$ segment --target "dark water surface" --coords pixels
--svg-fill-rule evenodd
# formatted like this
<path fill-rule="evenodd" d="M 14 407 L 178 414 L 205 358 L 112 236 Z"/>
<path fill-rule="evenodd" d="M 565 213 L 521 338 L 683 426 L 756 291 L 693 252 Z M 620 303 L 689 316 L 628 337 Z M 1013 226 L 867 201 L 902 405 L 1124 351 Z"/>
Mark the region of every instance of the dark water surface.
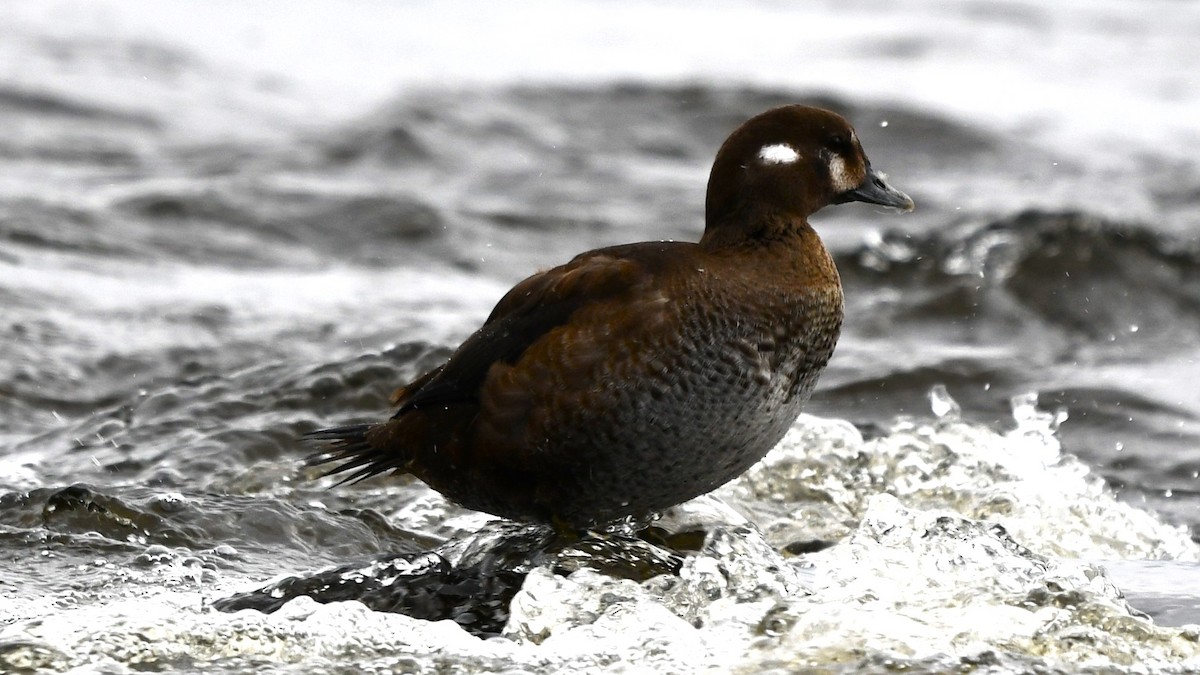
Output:
<path fill-rule="evenodd" d="M 1103 118 L 1053 136 L 1072 125 L 1047 113 L 1007 127 L 988 114 L 928 106 L 928 95 L 871 97 L 857 87 L 736 77 L 631 77 L 623 65 L 605 76 L 556 77 L 550 65 L 537 83 L 494 76 L 399 84 L 383 102 L 327 104 L 301 96 L 306 89 L 234 67 L 181 40 L 148 39 L 112 8 L 113 35 L 105 40 L 23 6 L 8 13 L 12 41 L 0 53 L 13 73 L 18 51 L 41 76 L 0 76 L 0 218 L 0 548 L 7 627 L 77 609 L 198 586 L 205 601 L 279 576 L 391 554 L 415 554 L 476 529 L 487 519 L 446 506 L 414 480 L 389 478 L 332 490 L 304 465 L 298 435 L 315 427 L 380 418 L 392 389 L 442 361 L 514 281 L 588 248 L 647 239 L 696 239 L 702 227 L 704 186 L 714 149 L 744 119 L 778 103 L 803 102 L 836 109 L 855 123 L 871 161 L 919 203 L 904 217 L 859 205 L 828 209 L 812 221 L 833 251 L 847 290 L 847 322 L 840 346 L 807 412 L 854 423 L 869 440 L 895 438 L 898 415 L 929 419 L 928 391 L 943 384 L 973 428 L 1004 432 L 1015 428 L 1012 398 L 1035 392 L 1043 410 L 1066 410 L 1056 438 L 1127 505 L 1200 533 L 1200 201 L 1199 134 L 1181 134 L 1167 147 L 1136 128 L 1111 143 L 1070 144 L 1105 128 Z M 1117 3 L 1087 14 L 1077 32 L 1054 23 L 1064 16 L 974 2 L 957 20 L 995 38 L 1008 22 L 1032 21 L 1037 32 L 1087 42 L 1109 34 L 1105 18 L 1126 18 L 1130 44 L 1155 32 Z M 1120 568 L 1162 626 L 1200 622 L 1195 570 L 1179 561 L 1164 568 Z M 946 45 L 918 32 L 909 41 L 883 42 L 865 58 L 915 63 Z M 78 653 L 47 642 L 46 668 L 80 663 Z M 1195 560 L 1182 542 L 1131 558 Z M 1174 104 L 1155 104 L 1144 124 L 1175 128 Z M 479 652 L 463 663 L 529 663 L 504 652 Z M 191 667 L 208 653 L 193 647 L 183 662 L 158 655 L 156 663 Z M 1018 650 L 1000 655 L 996 672 L 1025 667 Z M 802 541 L 771 530 L 759 520 L 773 546 Z M 1173 3 L 1183 18 L 1200 26 L 1193 3 Z M 1165 576 L 1180 579 L 1174 595 L 1148 582 Z M 916 669 L 942 667 L 913 646 Z M 1084 547 L 1072 555 L 1083 558 L 1125 557 Z M 441 664 L 413 647 L 420 668 Z M 1112 76 L 1136 81 L 1142 71 L 1131 67 Z M 831 542 L 856 530 L 828 531 Z"/>

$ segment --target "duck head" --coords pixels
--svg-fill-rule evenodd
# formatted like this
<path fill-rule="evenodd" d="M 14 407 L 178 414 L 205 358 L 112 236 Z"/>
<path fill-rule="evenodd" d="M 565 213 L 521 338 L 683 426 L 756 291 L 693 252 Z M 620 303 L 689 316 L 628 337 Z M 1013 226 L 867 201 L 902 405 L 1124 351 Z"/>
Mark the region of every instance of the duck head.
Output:
<path fill-rule="evenodd" d="M 823 109 L 800 105 L 789 105 L 767 111 L 748 120 L 732 133 L 718 151 L 710 176 L 706 201 L 706 228 L 711 229 L 730 219 L 744 219 L 767 214 L 803 219 L 827 205 L 857 201 L 910 211 L 915 205 L 907 195 L 888 184 L 883 174 L 873 169 L 851 125 L 841 116 Z"/>

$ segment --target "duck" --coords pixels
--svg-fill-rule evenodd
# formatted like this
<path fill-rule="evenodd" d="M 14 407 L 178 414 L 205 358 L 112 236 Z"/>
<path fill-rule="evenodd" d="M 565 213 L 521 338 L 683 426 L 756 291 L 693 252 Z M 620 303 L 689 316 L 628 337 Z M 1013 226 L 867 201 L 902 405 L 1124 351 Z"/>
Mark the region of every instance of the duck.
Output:
<path fill-rule="evenodd" d="M 550 524 L 560 532 L 585 530 L 628 519 L 642 519 L 710 491 L 741 475 L 776 445 L 797 419 L 834 351 L 843 322 L 844 302 L 838 269 L 808 218 L 826 206 L 860 202 L 911 212 L 915 203 L 872 167 L 850 122 L 835 112 L 796 103 L 767 110 L 738 126 L 717 150 L 707 185 L 704 231 L 698 242 L 652 241 L 595 249 L 524 279 L 502 297 L 484 323 L 440 365 L 395 391 L 395 413 L 383 421 L 315 430 L 304 437 L 322 445 L 307 461 L 352 482 L 387 473 L 411 474 L 460 506 L 508 519 Z"/>

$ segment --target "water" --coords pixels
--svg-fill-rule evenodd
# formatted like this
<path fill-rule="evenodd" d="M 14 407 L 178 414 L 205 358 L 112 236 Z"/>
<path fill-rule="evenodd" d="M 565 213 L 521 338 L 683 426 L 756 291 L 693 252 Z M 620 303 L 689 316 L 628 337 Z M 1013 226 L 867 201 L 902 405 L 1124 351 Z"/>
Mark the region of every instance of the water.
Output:
<path fill-rule="evenodd" d="M 296 5 L 221 3 L 12 2 L 0 13 L 0 434 L 0 661 L 9 669 L 181 669 L 207 672 L 425 670 L 737 670 L 1063 672 L 1159 672 L 1200 668 L 1197 476 L 1200 472 L 1200 309 L 1200 225 L 1199 8 L 1195 3 L 880 2 L 723 5 L 552 3 L 515 10 L 481 2 L 414 6 L 327 0 Z M 857 205 L 828 210 L 813 220 L 835 255 L 847 289 L 847 329 L 805 419 L 765 462 L 718 493 L 664 515 L 656 542 L 612 534 L 583 548 L 546 554 L 539 541 L 447 504 L 415 481 L 394 477 L 331 490 L 302 465 L 301 431 L 382 416 L 390 390 L 442 360 L 519 277 L 597 245 L 699 235 L 705 178 L 715 147 L 739 121 L 772 105 L 800 100 L 839 109 L 855 123 L 872 160 L 919 203 L 903 218 Z M 381 563 L 354 579 L 394 581 L 376 596 L 440 622 L 345 603 L 292 599 L 274 613 L 215 611 L 221 599 L 325 568 L 418 558 L 431 549 L 463 570 L 524 541 L 528 548 L 506 554 L 514 574 L 489 611 L 445 602 L 443 590 L 489 577 L 448 571 L 422 587 Z"/>

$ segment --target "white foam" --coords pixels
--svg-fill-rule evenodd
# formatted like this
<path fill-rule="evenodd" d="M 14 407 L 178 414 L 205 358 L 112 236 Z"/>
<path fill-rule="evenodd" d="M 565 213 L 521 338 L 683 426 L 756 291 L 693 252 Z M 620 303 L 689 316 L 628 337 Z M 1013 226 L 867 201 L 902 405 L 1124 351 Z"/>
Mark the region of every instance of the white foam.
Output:
<path fill-rule="evenodd" d="M 253 581 L 218 577 L 198 588 L 183 566 L 144 573 L 120 571 L 101 595 L 58 603 L 49 596 L 37 607 L 0 600 L 1 639 L 17 645 L 2 656 L 61 670 L 105 664 L 110 669 L 187 661 L 310 669 L 351 662 L 362 668 L 450 669 L 599 672 L 617 662 L 636 672 L 714 670 L 759 672 L 781 662 L 820 668 L 885 662 L 934 671 L 985 657 L 1017 669 L 1070 670 L 1079 664 L 1120 673 L 1134 662 L 1146 672 L 1188 672 L 1200 668 L 1200 648 L 1191 629 L 1156 626 L 1127 605 L 1120 591 L 1089 558 L 1196 561 L 1199 552 L 1185 531 L 1115 499 L 1086 467 L 1061 451 L 1052 431 L 1059 418 L 1022 401 L 1017 428 L 1004 434 L 956 419 L 953 402 L 941 391 L 935 399 L 944 414 L 935 421 L 898 421 L 888 433 L 867 441 L 847 422 L 804 416 L 768 458 L 719 493 L 737 512 L 713 496 L 701 497 L 669 514 L 663 523 L 702 522 L 709 532 L 700 552 L 686 557 L 679 575 L 637 583 L 584 570 L 565 577 L 536 568 L 514 600 L 505 639 L 477 640 L 449 621 L 431 622 L 368 610 L 356 601 L 319 605 L 308 599 L 293 600 L 275 614 L 212 612 L 206 602 Z M 776 547 L 816 540 L 836 542 L 820 552 L 785 558 Z M 1176 579 L 1195 581 L 1196 565 L 1170 567 Z M 144 574 L 180 578 L 165 587 Z"/>
<path fill-rule="evenodd" d="M 763 517 L 758 521 L 777 545 L 787 543 L 787 533 L 799 528 L 813 528 L 812 536 L 836 539 L 853 533 L 854 518 L 883 487 L 907 508 L 953 511 L 964 517 L 995 522 L 1007 529 L 1017 541 L 1041 554 L 1083 559 L 1135 559 L 1197 561 L 1200 552 L 1183 527 L 1165 524 L 1154 515 L 1117 500 L 1099 477 L 1073 456 L 1064 454 L 1053 430 L 1060 418 L 1054 413 L 1033 414 L 1020 407 L 1021 425 L 1005 434 L 947 416 L 934 423 L 898 422 L 890 433 L 867 442 L 848 423 L 804 417 L 762 463 L 716 493 Z M 810 511 L 805 519 L 787 508 L 795 503 Z M 940 398 L 938 408 L 954 407 Z"/>

